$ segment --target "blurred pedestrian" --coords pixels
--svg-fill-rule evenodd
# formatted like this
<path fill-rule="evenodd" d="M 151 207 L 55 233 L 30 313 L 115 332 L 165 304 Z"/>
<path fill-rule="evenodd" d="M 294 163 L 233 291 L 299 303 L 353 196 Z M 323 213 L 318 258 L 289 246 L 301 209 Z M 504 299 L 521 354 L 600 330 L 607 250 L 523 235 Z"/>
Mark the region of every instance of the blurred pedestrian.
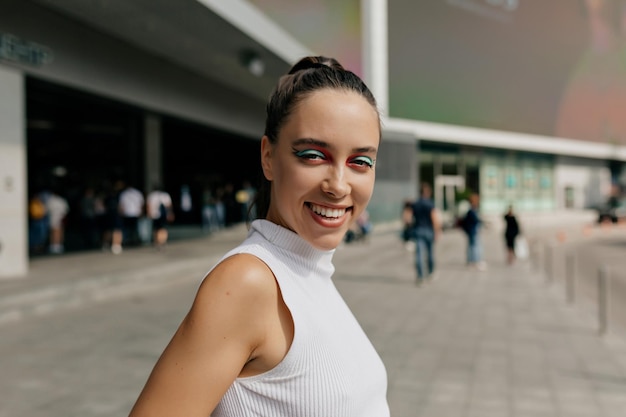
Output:
<path fill-rule="evenodd" d="M 249 181 L 243 181 L 242 187 L 236 194 L 236 198 L 237 202 L 241 205 L 241 220 L 246 221 L 253 221 L 256 217 L 255 208 L 253 204 L 254 199 L 256 194 L 256 190 Z"/>
<path fill-rule="evenodd" d="M 202 228 L 205 233 L 211 233 L 216 231 L 220 228 L 218 220 L 217 210 L 216 205 L 216 199 L 210 187 L 206 186 L 203 190 L 202 199 Z"/>
<path fill-rule="evenodd" d="M 513 206 L 509 205 L 507 212 L 504 216 L 505 226 L 505 231 L 504 235 L 507 253 L 507 264 L 511 265 L 515 262 L 516 258 L 515 248 L 516 244 L 516 240 L 520 232 L 520 228 L 516 217 L 513 211 Z"/>
<path fill-rule="evenodd" d="M 403 242 L 406 249 L 411 251 L 411 245 L 415 242 L 415 238 L 413 235 L 414 230 L 413 223 L 413 204 L 414 202 L 409 199 L 404 200 L 401 215 L 402 227 L 401 238 Z"/>
<path fill-rule="evenodd" d="M 435 262 L 434 244 L 439 234 L 440 226 L 433 200 L 432 199 L 432 189 L 430 185 L 426 183 L 422 183 L 420 189 L 420 196 L 412 206 L 412 226 L 413 230 L 410 234 L 415 237 L 415 256 L 416 284 L 421 285 L 426 278 L 434 279 Z M 427 270 L 423 267 L 425 262 Z"/>
<path fill-rule="evenodd" d="M 110 249 L 114 254 L 118 254 L 122 252 L 123 230 L 123 222 L 119 207 L 119 198 L 120 194 L 124 188 L 124 182 L 120 180 L 116 180 L 112 185 L 108 181 L 104 185 L 104 204 L 106 213 L 105 215 L 104 230 L 102 238 L 103 250 Z"/>
<path fill-rule="evenodd" d="M 154 416 L 305 416 L 388 417 L 390 413 L 386 397 L 387 380 L 384 364 L 334 285 L 332 257 L 349 226 L 367 206 L 374 188 L 376 155 L 380 142 L 380 121 L 375 100 L 366 86 L 354 73 L 344 70 L 336 61 L 321 57 L 302 59 L 281 79 L 268 104 L 265 134 L 261 141 L 261 164 L 266 180 L 256 196 L 258 220 L 252 221 L 247 240 L 224 256 L 205 278 L 199 289 L 192 307 L 158 361 L 132 411 L 131 417 Z"/>
<path fill-rule="evenodd" d="M 369 213 L 365 209 L 347 231 L 344 239 L 346 243 L 350 243 L 358 241 L 364 243 L 368 241 L 369 234 L 372 232 L 373 226 L 369 218 Z"/>
<path fill-rule="evenodd" d="M 60 254 L 64 252 L 64 237 L 65 227 L 64 220 L 69 211 L 69 205 L 66 199 L 60 195 L 59 190 L 53 189 L 47 197 L 46 200 L 46 209 L 48 214 L 49 220 L 50 239 L 49 244 L 49 252 L 53 254 Z"/>
<path fill-rule="evenodd" d="M 174 214 L 172 200 L 170 194 L 163 190 L 161 186 L 155 183 L 152 190 L 147 197 L 147 216 L 152 220 L 152 238 L 154 247 L 158 250 L 160 250 L 166 245 L 168 238 L 168 232 L 167 225 L 174 220 Z"/>
<path fill-rule="evenodd" d="M 41 192 L 35 192 L 29 200 L 28 210 L 29 218 L 29 245 L 30 251 L 34 254 L 41 254 L 45 252 L 49 235 L 49 218 L 47 209 Z"/>
<path fill-rule="evenodd" d="M 370 219 L 369 211 L 366 208 L 357 218 L 356 223 L 358 227 L 362 237 L 360 238 L 364 241 L 367 241 L 373 229 L 373 225 Z"/>
<path fill-rule="evenodd" d="M 236 193 L 232 182 L 227 182 L 224 186 L 224 193 L 222 197 L 223 207 L 224 205 L 225 226 L 228 227 L 232 226 L 240 221 L 241 221 L 241 211 L 240 206 L 236 199 Z"/>
<path fill-rule="evenodd" d="M 97 202 L 94 188 L 90 186 L 86 186 L 83 191 L 83 194 L 79 203 L 79 214 L 84 247 L 88 249 L 92 249 L 96 247 L 99 242 L 96 206 Z"/>
<path fill-rule="evenodd" d="M 106 203 L 106 192 L 104 184 L 98 187 L 95 191 L 94 202 L 94 210 L 97 230 L 97 234 L 96 245 L 103 245 L 104 241 L 104 235 L 107 228 L 106 224 L 107 220 Z"/>
<path fill-rule="evenodd" d="M 184 183 L 180 188 L 179 220 L 186 224 L 193 222 L 192 215 L 194 207 L 191 190 L 190 186 Z"/>
<path fill-rule="evenodd" d="M 215 212 L 217 221 L 218 229 L 223 229 L 226 225 L 226 208 L 224 202 L 224 198 L 225 190 L 223 186 L 219 186 L 216 190 L 215 197 Z"/>
<path fill-rule="evenodd" d="M 467 237 L 467 265 L 472 268 L 482 271 L 486 269 L 487 265 L 483 258 L 482 243 L 480 237 L 480 229 L 482 228 L 483 222 L 479 214 L 479 193 L 472 193 L 469 197 L 470 206 L 462 221 L 462 227 Z"/>
<path fill-rule="evenodd" d="M 145 203 L 143 193 L 130 184 L 127 184 L 119 196 L 119 210 L 122 218 L 123 226 L 123 241 L 125 245 L 135 246 L 140 244 L 141 241 L 139 233 L 139 220 L 144 212 L 143 208 Z"/>

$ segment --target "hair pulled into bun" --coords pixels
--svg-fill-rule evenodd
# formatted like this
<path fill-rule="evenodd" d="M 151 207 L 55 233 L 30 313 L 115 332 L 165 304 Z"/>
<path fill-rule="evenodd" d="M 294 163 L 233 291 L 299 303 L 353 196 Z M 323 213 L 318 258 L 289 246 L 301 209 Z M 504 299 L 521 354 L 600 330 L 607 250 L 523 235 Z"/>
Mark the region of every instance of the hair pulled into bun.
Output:
<path fill-rule="evenodd" d="M 294 65 L 287 74 L 294 74 L 302 70 L 321 68 L 332 68 L 332 69 L 344 71 L 345 69 L 336 59 L 328 57 L 322 56 L 312 56 L 303 58 Z"/>

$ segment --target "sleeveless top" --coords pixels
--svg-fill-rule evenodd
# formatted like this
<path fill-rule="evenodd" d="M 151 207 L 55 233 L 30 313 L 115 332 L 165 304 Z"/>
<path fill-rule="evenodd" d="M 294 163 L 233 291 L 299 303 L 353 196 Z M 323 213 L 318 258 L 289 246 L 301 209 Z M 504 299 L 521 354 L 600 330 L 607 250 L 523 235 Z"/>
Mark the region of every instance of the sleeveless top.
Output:
<path fill-rule="evenodd" d="M 319 251 L 293 232 L 266 220 L 254 220 L 245 242 L 226 254 L 223 259 L 235 254 L 246 253 L 258 257 L 272 270 L 294 323 L 294 338 L 287 354 L 277 366 L 262 374 L 236 379 L 213 412 L 212 417 L 239 417 L 252 416 L 275 417 L 386 417 L 390 414 L 386 398 L 387 380 L 386 371 L 381 359 L 337 290 L 331 279 L 334 269 L 332 258 L 334 251 Z"/>

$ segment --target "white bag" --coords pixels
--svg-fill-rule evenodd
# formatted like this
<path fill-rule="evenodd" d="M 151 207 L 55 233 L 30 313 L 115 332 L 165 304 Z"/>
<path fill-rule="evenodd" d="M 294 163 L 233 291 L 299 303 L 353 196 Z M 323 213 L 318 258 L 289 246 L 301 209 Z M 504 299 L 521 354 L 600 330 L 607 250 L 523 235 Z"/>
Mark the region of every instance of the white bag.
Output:
<path fill-rule="evenodd" d="M 527 259 L 529 255 L 529 247 L 527 239 L 523 236 L 518 236 L 515 241 L 514 251 L 517 258 L 520 259 Z"/>
<path fill-rule="evenodd" d="M 138 234 L 140 239 L 143 244 L 150 244 L 152 237 L 152 219 L 144 216 L 138 219 Z"/>

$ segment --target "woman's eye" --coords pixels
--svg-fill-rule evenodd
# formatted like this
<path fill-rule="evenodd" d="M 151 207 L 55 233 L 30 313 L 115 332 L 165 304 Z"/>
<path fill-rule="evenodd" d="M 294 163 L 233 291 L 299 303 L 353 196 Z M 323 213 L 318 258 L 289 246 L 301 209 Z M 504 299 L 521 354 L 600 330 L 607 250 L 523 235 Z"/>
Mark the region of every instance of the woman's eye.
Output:
<path fill-rule="evenodd" d="M 374 161 L 372 158 L 365 156 L 360 156 L 354 158 L 350 160 L 350 164 L 366 167 L 370 168 L 374 166 Z"/>
<path fill-rule="evenodd" d="M 297 157 L 299 158 L 311 160 L 325 159 L 325 154 L 322 152 L 317 150 L 311 149 L 305 149 L 307 150 L 296 151 L 294 152 Z"/>

